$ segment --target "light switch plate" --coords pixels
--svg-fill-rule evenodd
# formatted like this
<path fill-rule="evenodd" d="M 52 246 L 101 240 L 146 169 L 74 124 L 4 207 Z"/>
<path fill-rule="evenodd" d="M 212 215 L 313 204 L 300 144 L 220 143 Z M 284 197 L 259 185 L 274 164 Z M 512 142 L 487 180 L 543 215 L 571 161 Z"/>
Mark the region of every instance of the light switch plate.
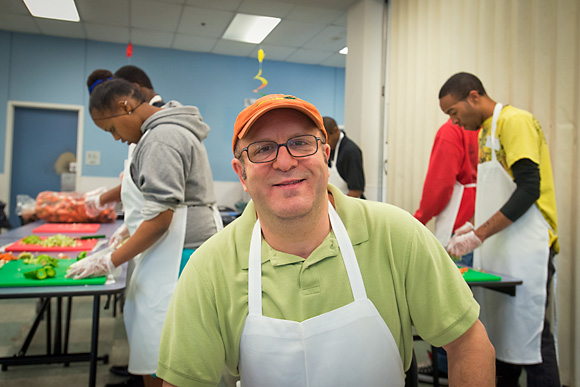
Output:
<path fill-rule="evenodd" d="M 100 165 L 100 151 L 86 151 L 85 156 L 85 161 L 86 165 Z"/>

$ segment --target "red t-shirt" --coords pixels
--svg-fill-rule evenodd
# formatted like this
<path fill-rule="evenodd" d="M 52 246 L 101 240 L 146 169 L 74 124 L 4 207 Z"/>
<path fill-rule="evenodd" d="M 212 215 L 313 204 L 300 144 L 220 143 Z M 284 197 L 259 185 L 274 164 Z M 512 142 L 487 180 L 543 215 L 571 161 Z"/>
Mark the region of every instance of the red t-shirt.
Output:
<path fill-rule="evenodd" d="M 448 120 L 437 132 L 434 142 L 419 208 L 414 215 L 419 221 L 425 224 L 432 218 L 440 213 L 447 205 L 451 197 L 455 181 L 463 185 L 476 183 L 478 156 L 478 131 L 471 131 L 465 130 Z M 465 188 L 453 231 L 471 219 L 474 213 L 476 188 Z"/>

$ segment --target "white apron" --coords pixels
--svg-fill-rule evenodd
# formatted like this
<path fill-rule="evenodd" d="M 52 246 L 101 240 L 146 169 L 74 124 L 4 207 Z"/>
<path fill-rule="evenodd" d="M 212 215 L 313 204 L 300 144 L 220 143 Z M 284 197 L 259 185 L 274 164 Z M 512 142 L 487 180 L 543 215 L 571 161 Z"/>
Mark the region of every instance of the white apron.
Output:
<path fill-rule="evenodd" d="M 137 261 L 126 292 L 126 299 L 123 314 L 130 348 L 129 365 L 129 372 L 133 374 L 154 374 L 157 369 L 161 332 L 166 314 L 178 277 L 185 237 L 187 214 L 187 206 L 179 206 L 174 212 L 168 231 L 152 246 L 141 254 Z M 143 204 L 143 196 L 131 178 L 129 171 L 126 167 L 122 185 L 122 199 L 125 210 L 125 222 L 132 236 L 143 220 L 140 214 Z M 127 165 L 131 164 L 132 154 L 128 161 Z"/>
<path fill-rule="evenodd" d="M 488 238 L 474 253 L 474 267 L 523 279 L 523 284 L 517 287 L 515 297 L 487 289 L 478 288 L 474 289 L 474 294 L 481 306 L 480 318 L 496 351 L 496 358 L 504 362 L 518 364 L 535 364 L 543 362 L 540 350 L 545 311 L 547 271 L 549 251 L 549 226 L 535 204 L 515 222 L 502 231 Z M 495 137 L 497 122 L 502 105 L 496 104 L 493 117 L 490 138 L 492 161 L 479 164 L 475 216 L 475 228 L 479 227 L 505 204 L 516 188 L 516 184 L 497 160 L 496 151 L 500 149 Z"/>
<path fill-rule="evenodd" d="M 132 157 L 136 144 L 129 144 L 128 157 L 125 162 L 121 187 L 121 197 L 124 209 L 124 222 L 128 229 L 131 236 L 133 234 L 143 221 L 141 210 L 144 204 L 144 200 L 141 192 L 135 184 L 133 183 L 130 172 L 130 168 Z"/>
<path fill-rule="evenodd" d="M 476 184 L 471 184 L 463 185 L 457 181 L 455 181 L 453 191 L 450 199 L 448 203 L 441 213 L 435 217 L 434 234 L 443 246 L 447 246 L 447 244 L 451 238 L 454 230 L 453 230 L 457 217 L 465 188 L 476 187 Z"/>
<path fill-rule="evenodd" d="M 404 386 L 405 375 L 399 352 L 391 332 L 371 301 L 367 297 L 361 273 L 348 234 L 335 210 L 329 202 L 330 222 L 336 236 L 354 296 L 353 302 L 330 312 L 311 318 L 300 323 L 263 316 L 261 296 L 261 231 L 259 219 L 255 225 L 250 246 L 248 284 L 249 297 L 248 301 L 249 311 L 242 334 L 240 346 L 240 371 L 242 387 L 275 387 L 290 386 L 294 387 L 383 386 Z"/>
<path fill-rule="evenodd" d="M 329 177 L 329 182 L 335 186 L 346 195 L 349 191 L 347 183 L 340 175 L 337 168 L 336 162 L 338 155 L 341 143 L 345 135 L 341 131 L 340 136 L 335 149 L 333 157 L 331 161 L 331 167 L 329 167 L 330 176 Z"/>

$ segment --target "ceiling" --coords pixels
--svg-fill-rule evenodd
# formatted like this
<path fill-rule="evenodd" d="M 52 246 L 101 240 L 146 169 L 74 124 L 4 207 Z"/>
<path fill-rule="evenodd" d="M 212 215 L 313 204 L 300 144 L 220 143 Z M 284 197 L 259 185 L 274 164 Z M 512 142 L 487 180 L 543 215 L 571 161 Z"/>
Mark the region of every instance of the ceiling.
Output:
<path fill-rule="evenodd" d="M 256 58 L 259 47 L 265 51 L 265 59 L 326 66 L 345 67 L 345 56 L 338 53 L 346 44 L 347 9 L 359 0 L 75 0 L 81 19 L 79 23 L 61 21 L 32 17 L 22 0 L 0 0 L 0 30 L 119 43 L 163 48 Z M 257 45 L 220 39 L 236 12 L 276 17 L 283 19 L 261 45 Z"/>

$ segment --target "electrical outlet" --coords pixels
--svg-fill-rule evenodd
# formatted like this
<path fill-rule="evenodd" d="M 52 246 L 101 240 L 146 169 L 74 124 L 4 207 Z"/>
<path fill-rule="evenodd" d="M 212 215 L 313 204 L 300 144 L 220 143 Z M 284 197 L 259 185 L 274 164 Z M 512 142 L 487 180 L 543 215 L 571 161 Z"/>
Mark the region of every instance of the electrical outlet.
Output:
<path fill-rule="evenodd" d="M 85 156 L 85 161 L 86 165 L 100 165 L 100 151 L 86 151 Z"/>

